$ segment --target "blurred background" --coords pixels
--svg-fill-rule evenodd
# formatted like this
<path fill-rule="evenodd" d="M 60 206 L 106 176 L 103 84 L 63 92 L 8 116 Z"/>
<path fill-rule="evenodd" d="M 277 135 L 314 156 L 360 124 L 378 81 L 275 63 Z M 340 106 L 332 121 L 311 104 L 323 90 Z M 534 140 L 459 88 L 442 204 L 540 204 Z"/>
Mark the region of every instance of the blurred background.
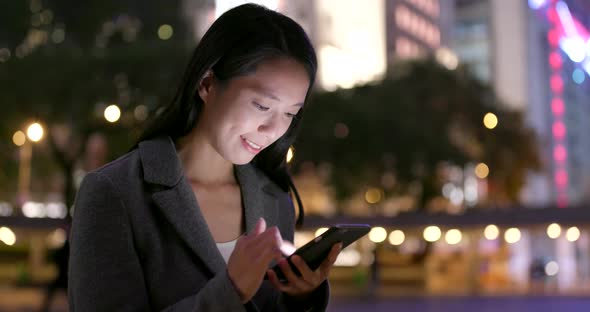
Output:
<path fill-rule="evenodd" d="M 319 59 L 318 80 L 298 140 L 287 155 L 307 213 L 305 224 L 296 234 L 296 246 L 305 243 L 334 223 L 366 223 L 374 227 L 369 235 L 343 251 L 330 277 L 333 300 L 331 311 L 387 311 L 401 309 L 432 311 L 555 311 L 585 311 L 590 299 L 590 125 L 590 2 L 585 0 L 267 0 L 263 1 L 199 0 L 140 1 L 0 0 L 0 293 L 0 311 L 68 311 L 63 271 L 67 268 L 67 236 L 75 193 L 85 174 L 129 151 L 146 121 L 171 100 L 193 48 L 215 18 L 233 6 L 253 1 L 288 15 L 301 24 L 313 40 Z"/>

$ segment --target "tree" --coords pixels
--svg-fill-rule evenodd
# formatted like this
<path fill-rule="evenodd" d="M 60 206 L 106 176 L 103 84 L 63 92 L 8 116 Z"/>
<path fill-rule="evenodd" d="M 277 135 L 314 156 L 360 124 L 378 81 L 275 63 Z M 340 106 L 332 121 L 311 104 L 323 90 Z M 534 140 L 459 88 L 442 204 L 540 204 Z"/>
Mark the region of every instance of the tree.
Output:
<path fill-rule="evenodd" d="M 24 55 L 14 55 L 7 61 L 0 64 L 0 84 L 6 92 L 0 93 L 0 100 L 3 110 L 0 134 L 3 139 L 0 147 L 4 150 L 13 150 L 10 136 L 30 120 L 41 120 L 48 131 L 46 138 L 54 160 L 65 178 L 64 198 L 68 208 L 73 202 L 75 190 L 73 172 L 74 167 L 84 154 L 87 141 L 91 134 L 99 131 L 108 137 L 111 149 L 111 159 L 129 149 L 136 138 L 143 120 L 132 117 L 137 105 L 144 105 L 149 114 L 154 114 L 159 103 L 168 101 L 173 95 L 175 86 L 180 79 L 182 69 L 188 58 L 190 49 L 187 32 L 180 11 L 180 1 L 170 1 L 165 4 L 146 4 L 140 1 L 88 1 L 81 7 L 78 1 L 50 1 L 47 6 L 34 10 L 26 5 L 12 5 L 11 25 L 19 34 L 6 39 L 7 44 L 24 48 Z M 121 121 L 114 124 L 107 123 L 102 115 L 107 104 L 117 104 L 122 110 Z M 1 161 L 10 165 L 4 177 L 0 176 L 0 185 L 16 180 L 15 161 L 3 154 Z M 174 36 L 165 42 L 157 38 L 157 26 L 165 23 L 174 25 Z M 49 10 L 51 19 L 36 26 L 30 26 L 31 21 Z M 54 32 L 63 30 L 66 34 L 63 42 L 53 38 Z M 31 27 L 26 31 L 22 31 L 23 21 Z"/>
<path fill-rule="evenodd" d="M 299 138 L 295 145 L 297 156 L 293 165 L 296 172 L 307 162 L 332 164 L 332 180 L 338 199 L 344 199 L 369 186 L 380 186 L 385 173 L 393 175 L 397 181 L 397 186 L 385 190 L 388 194 L 417 192 L 420 207 L 439 194 L 441 187 L 437 172 L 441 163 L 449 163 L 461 166 L 469 162 L 485 162 L 491 169 L 489 180 L 494 187 L 495 195 L 517 200 L 518 192 L 523 183 L 526 171 L 540 167 L 534 135 L 524 124 L 522 113 L 508 110 L 500 103 L 490 87 L 481 83 L 461 68 L 451 72 L 432 60 L 396 64 L 383 81 L 346 90 L 314 94 L 306 113 Z M 501 122 L 492 130 L 485 128 L 481 122 L 487 112 L 493 112 Z"/>

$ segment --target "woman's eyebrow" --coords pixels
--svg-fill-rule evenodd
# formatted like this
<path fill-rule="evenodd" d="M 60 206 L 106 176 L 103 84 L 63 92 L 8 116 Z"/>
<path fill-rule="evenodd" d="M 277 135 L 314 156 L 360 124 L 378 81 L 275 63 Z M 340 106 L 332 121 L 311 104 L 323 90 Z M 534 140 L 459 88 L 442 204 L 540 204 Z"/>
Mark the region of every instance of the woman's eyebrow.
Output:
<path fill-rule="evenodd" d="M 255 91 L 255 92 L 260 94 L 269 99 L 279 102 L 281 102 L 280 98 L 277 97 L 277 96 L 270 92 L 261 88 L 256 88 L 256 87 L 252 89 Z M 294 106 L 301 107 L 305 104 L 302 102 L 298 103 L 292 105 Z"/>

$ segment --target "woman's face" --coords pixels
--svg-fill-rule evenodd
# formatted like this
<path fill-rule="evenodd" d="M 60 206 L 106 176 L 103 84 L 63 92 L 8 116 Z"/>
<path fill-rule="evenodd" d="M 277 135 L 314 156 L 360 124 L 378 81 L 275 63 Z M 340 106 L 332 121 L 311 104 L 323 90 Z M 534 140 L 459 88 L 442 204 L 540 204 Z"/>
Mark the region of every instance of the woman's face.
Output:
<path fill-rule="evenodd" d="M 259 152 L 273 143 L 287 131 L 294 117 L 302 107 L 310 82 L 307 72 L 301 64 L 291 59 L 281 58 L 263 62 L 258 65 L 255 72 L 251 74 L 234 78 L 221 85 L 213 78 L 205 78 L 199 88 L 199 94 L 204 102 L 203 109 L 199 125 L 211 146 L 224 158 L 234 164 L 244 164 L 250 162 Z"/>

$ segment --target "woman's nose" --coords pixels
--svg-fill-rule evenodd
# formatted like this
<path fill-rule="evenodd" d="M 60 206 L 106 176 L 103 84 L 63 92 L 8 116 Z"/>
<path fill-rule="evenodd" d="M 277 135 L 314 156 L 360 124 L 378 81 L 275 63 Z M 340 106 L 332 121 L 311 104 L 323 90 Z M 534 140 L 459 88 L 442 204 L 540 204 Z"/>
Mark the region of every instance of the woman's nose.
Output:
<path fill-rule="evenodd" d="M 284 133 L 288 127 L 288 124 L 285 125 L 285 122 L 280 118 L 279 114 L 274 113 L 270 116 L 261 123 L 258 128 L 259 132 L 267 137 L 271 140 L 274 141 Z"/>

